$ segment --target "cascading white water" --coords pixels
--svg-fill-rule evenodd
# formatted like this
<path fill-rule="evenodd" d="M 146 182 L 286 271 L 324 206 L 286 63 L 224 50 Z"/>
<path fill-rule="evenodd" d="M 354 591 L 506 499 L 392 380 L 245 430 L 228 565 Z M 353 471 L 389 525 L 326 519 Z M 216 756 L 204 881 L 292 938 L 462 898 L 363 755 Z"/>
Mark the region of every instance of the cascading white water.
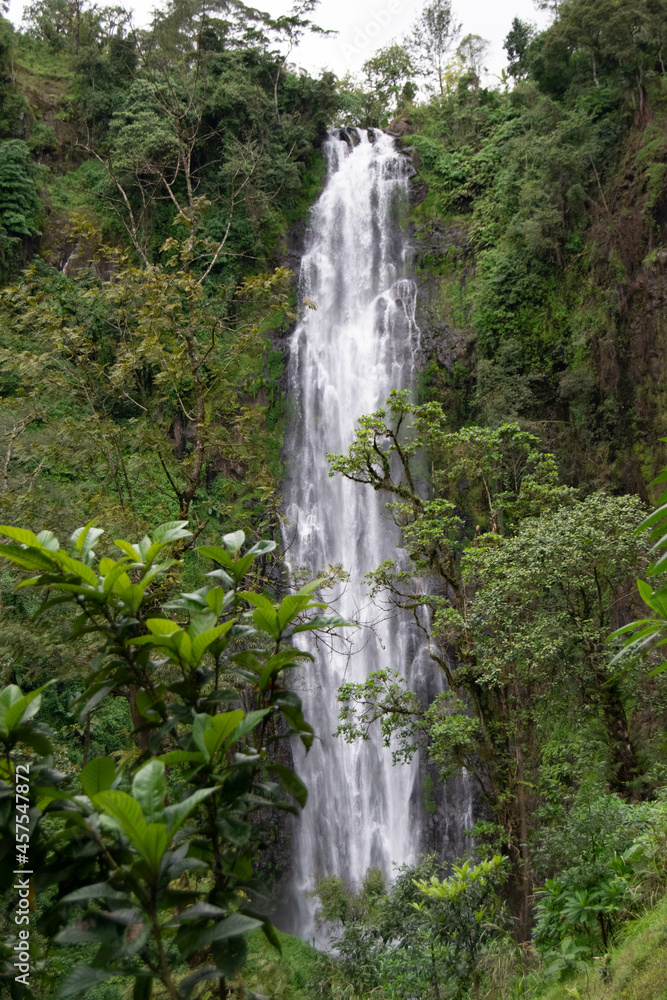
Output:
<path fill-rule="evenodd" d="M 354 620 L 369 623 L 377 619 L 362 577 L 386 558 L 395 558 L 400 538 L 382 503 L 388 499 L 338 476 L 330 479 L 326 452 L 347 452 L 358 418 L 383 404 L 390 390 L 411 385 L 418 337 L 415 319 L 416 284 L 408 278 L 409 248 L 397 218 L 406 202 L 410 163 L 387 134 L 357 130 L 331 134 L 324 145 L 329 169 L 327 185 L 312 213 L 307 249 L 301 265 L 300 297 L 314 301 L 317 310 L 307 309 L 291 340 L 288 374 L 293 414 L 286 444 L 290 471 L 285 493 L 287 559 L 292 571 L 305 568 L 312 576 L 329 564 L 342 566 L 350 575 L 348 583 L 329 595 L 339 613 Z M 331 737 L 337 726 L 336 688 L 343 682 L 364 680 L 372 670 L 399 669 L 411 679 L 411 667 L 422 655 L 410 625 L 399 618 L 349 633 L 331 649 L 319 642 L 314 665 L 305 669 L 302 695 L 305 717 L 314 727 L 317 739 L 308 757 L 298 759 L 298 770 L 309 790 L 309 802 L 295 830 L 292 928 L 308 938 L 315 937 L 313 900 L 306 895 L 318 877 L 337 874 L 357 885 L 371 865 L 391 874 L 392 864 L 410 861 L 420 849 L 418 765 L 392 766 L 391 756 L 376 738 L 355 746 Z"/>

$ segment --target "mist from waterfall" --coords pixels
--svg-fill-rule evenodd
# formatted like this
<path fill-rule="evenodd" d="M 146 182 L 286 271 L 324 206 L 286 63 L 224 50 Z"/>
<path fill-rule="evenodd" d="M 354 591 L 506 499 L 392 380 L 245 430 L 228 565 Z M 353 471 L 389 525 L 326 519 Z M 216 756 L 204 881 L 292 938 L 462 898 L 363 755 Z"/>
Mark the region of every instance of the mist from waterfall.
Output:
<path fill-rule="evenodd" d="M 324 596 L 342 616 L 367 624 L 328 644 L 321 641 L 304 646 L 315 655 L 315 663 L 304 669 L 300 690 L 306 719 L 313 725 L 317 738 L 308 756 L 297 750 L 297 770 L 310 792 L 307 806 L 293 833 L 289 928 L 307 939 L 321 941 L 314 924 L 315 901 L 307 894 L 321 876 L 338 875 L 357 886 L 371 865 L 391 876 L 393 863 L 411 862 L 422 849 L 423 807 L 418 761 L 393 767 L 391 755 L 375 733 L 367 742 L 351 744 L 332 736 L 338 725 L 337 690 L 341 683 L 364 681 L 373 670 L 396 669 L 411 683 L 433 674 L 420 634 L 409 620 L 400 616 L 386 621 L 370 600 L 362 578 L 385 558 L 396 558 L 401 536 L 383 505 L 390 499 L 338 475 L 330 478 L 326 452 L 346 452 L 353 439 L 357 418 L 383 405 L 390 390 L 412 386 L 420 334 L 415 321 L 416 285 L 410 277 L 410 245 L 399 222 L 407 206 L 411 161 L 397 150 L 393 139 L 379 131 L 343 130 L 328 135 L 324 148 L 328 166 L 327 184 L 312 212 L 300 275 L 299 302 L 313 302 L 315 309 L 306 307 L 291 340 L 288 369 L 291 417 L 285 450 L 290 474 L 284 490 L 286 523 L 283 531 L 291 574 L 305 571 L 310 579 L 328 566 L 341 566 L 350 576 Z"/>

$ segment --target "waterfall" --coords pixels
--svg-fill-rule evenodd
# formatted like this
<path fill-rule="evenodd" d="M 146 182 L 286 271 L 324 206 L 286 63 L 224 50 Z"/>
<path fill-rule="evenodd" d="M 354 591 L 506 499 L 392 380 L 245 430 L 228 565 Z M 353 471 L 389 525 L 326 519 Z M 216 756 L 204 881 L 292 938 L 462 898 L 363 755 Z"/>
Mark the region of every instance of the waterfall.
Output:
<path fill-rule="evenodd" d="M 287 561 L 293 573 L 304 568 L 311 577 L 328 565 L 342 565 L 350 579 L 326 595 L 341 615 L 373 625 L 345 634 L 343 639 L 310 647 L 316 662 L 304 670 L 301 693 L 306 719 L 314 726 L 316 741 L 308 755 L 300 754 L 296 765 L 309 790 L 308 804 L 293 833 L 293 878 L 290 928 L 308 939 L 317 938 L 313 918 L 315 902 L 306 895 L 319 877 L 336 874 L 357 885 L 371 865 L 391 875 L 393 863 L 410 862 L 420 850 L 421 797 L 416 763 L 392 766 L 391 755 L 376 737 L 355 746 L 331 737 L 337 726 L 336 688 L 345 681 L 364 681 L 370 672 L 385 668 L 397 669 L 411 681 L 425 654 L 409 623 L 398 618 L 385 622 L 370 602 L 362 577 L 386 558 L 395 558 L 400 537 L 383 505 L 387 499 L 368 488 L 329 474 L 326 452 L 347 452 L 358 417 L 382 406 L 390 390 L 412 385 L 419 334 L 415 321 L 416 286 L 409 276 L 409 245 L 400 225 L 401 210 L 406 208 L 410 163 L 385 133 L 347 130 L 330 134 L 325 144 L 329 180 L 312 214 L 300 276 L 300 301 L 311 300 L 317 309 L 306 308 L 291 340 L 288 371 L 292 416 L 285 449 L 290 468 L 285 494 Z"/>

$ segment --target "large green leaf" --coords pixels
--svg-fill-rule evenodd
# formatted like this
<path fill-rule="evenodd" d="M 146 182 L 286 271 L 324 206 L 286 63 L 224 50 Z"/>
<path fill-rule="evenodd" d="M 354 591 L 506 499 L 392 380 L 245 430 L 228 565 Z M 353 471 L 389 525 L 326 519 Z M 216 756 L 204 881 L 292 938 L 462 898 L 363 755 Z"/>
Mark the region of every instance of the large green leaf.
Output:
<path fill-rule="evenodd" d="M 23 697 L 21 689 L 17 685 L 11 684 L 4 688 L 0 694 L 0 733 L 6 736 L 9 732 L 9 728 L 6 723 L 7 714 L 12 706 L 19 703 Z"/>
<path fill-rule="evenodd" d="M 94 987 L 114 977 L 118 974 L 111 969 L 95 968 L 85 965 L 80 965 L 69 975 L 61 986 L 57 996 L 63 998 L 72 996 L 78 993 L 91 991 Z"/>
<path fill-rule="evenodd" d="M 81 771 L 81 784 L 86 795 L 91 799 L 100 792 L 111 789 L 116 773 L 114 761 L 108 756 L 92 759 Z"/>
<path fill-rule="evenodd" d="M 164 809 L 164 819 L 167 825 L 169 837 L 173 837 L 175 833 L 182 825 L 190 813 L 195 809 L 197 805 L 216 791 L 215 787 L 214 788 L 199 789 L 182 802 L 170 805 Z"/>
<path fill-rule="evenodd" d="M 292 769 L 284 765 L 272 763 L 271 770 L 277 774 L 283 786 L 294 798 L 303 809 L 305 807 L 308 795 L 307 788 L 301 780 Z"/>
<path fill-rule="evenodd" d="M 213 926 L 205 929 L 196 937 L 194 946 L 189 949 L 190 953 L 216 941 L 222 941 L 230 938 L 242 936 L 263 926 L 261 920 L 238 913 L 233 913 Z"/>
<path fill-rule="evenodd" d="M 251 731 L 268 715 L 271 710 L 269 707 L 265 709 L 257 710 L 247 713 L 243 719 L 236 727 L 229 737 L 228 743 L 231 745 L 239 740 L 244 736 Z"/>
<path fill-rule="evenodd" d="M 207 592 L 205 600 L 207 605 L 216 617 L 220 615 L 223 605 L 225 596 L 225 592 L 222 587 L 218 586 Z"/>
<path fill-rule="evenodd" d="M 97 683 L 88 688 L 84 695 L 88 695 L 88 699 L 79 710 L 79 718 L 82 722 L 88 713 L 94 708 L 116 687 L 115 682 L 112 680 Z M 78 699 L 77 704 L 80 704 L 81 699 Z"/>
<path fill-rule="evenodd" d="M 21 725 L 13 731 L 13 738 L 32 748 L 39 754 L 45 756 L 53 753 L 53 748 L 47 734 L 49 730 L 45 728 L 40 728 L 39 723 L 29 722 L 30 723 Z"/>
<path fill-rule="evenodd" d="M 261 540 L 247 550 L 247 555 L 262 555 L 275 550 L 276 548 L 276 542 L 271 540 Z"/>
<path fill-rule="evenodd" d="M 277 611 L 272 607 L 270 612 L 267 612 L 263 609 L 258 608 L 254 611 L 252 616 L 255 623 L 258 628 L 268 634 L 272 639 L 277 640 L 280 638 L 280 627 L 278 623 Z"/>
<path fill-rule="evenodd" d="M 0 733 L 7 736 L 35 715 L 39 708 L 41 697 L 41 692 L 47 687 L 56 682 L 54 678 L 25 696 L 16 685 L 10 685 L 0 693 Z"/>
<path fill-rule="evenodd" d="M 120 599 L 125 605 L 131 614 L 135 614 L 140 607 L 147 584 L 146 582 L 135 584 L 131 584 L 123 589 L 119 589 L 120 580 L 119 583 L 114 589 Z"/>
<path fill-rule="evenodd" d="M 12 545 L 2 545 L 0 548 L 0 557 L 8 558 L 11 561 L 24 568 L 32 570 L 39 569 L 39 570 L 54 571 L 55 567 L 53 559 L 45 551 L 40 548 L 28 547 Z"/>
<path fill-rule="evenodd" d="M 161 719 L 159 712 L 154 706 L 154 700 L 145 688 L 141 688 L 137 691 L 136 698 L 136 708 L 145 719 L 154 723 L 159 723 Z"/>
<path fill-rule="evenodd" d="M 125 893 L 120 892 L 107 883 L 102 882 L 84 886 L 70 893 L 60 899 L 60 903 L 79 903 L 87 901 L 91 899 L 109 899 L 118 902 L 129 899 Z"/>
<path fill-rule="evenodd" d="M 233 566 L 233 559 L 227 550 L 217 546 L 204 545 L 197 548 L 197 553 L 206 557 L 213 561 L 230 568 Z"/>
<path fill-rule="evenodd" d="M 246 907 L 243 907 L 243 914 L 262 921 L 262 929 L 267 939 L 278 952 L 282 955 L 282 947 L 275 928 L 267 916 Z"/>
<path fill-rule="evenodd" d="M 322 609 L 328 606 L 324 603 L 312 601 L 310 595 L 298 594 L 286 596 L 282 601 L 277 611 L 278 621 L 281 631 L 284 631 L 287 625 L 302 611 L 308 608 L 317 607 Z"/>
<path fill-rule="evenodd" d="M 58 551 L 54 557 L 56 562 L 64 571 L 80 577 L 86 583 L 93 587 L 97 587 L 99 581 L 97 575 L 93 570 L 80 560 L 71 557 L 62 551 Z"/>
<path fill-rule="evenodd" d="M 132 794 L 139 804 L 147 823 L 155 823 L 162 819 L 164 807 L 164 801 L 167 791 L 165 776 L 165 765 L 161 760 L 153 759 L 146 764 L 135 774 L 132 784 Z"/>
<path fill-rule="evenodd" d="M 215 906 L 204 901 L 199 901 L 179 913 L 179 919 L 183 922 L 191 922 L 202 918 L 225 917 L 226 911 L 217 906 Z"/>
<path fill-rule="evenodd" d="M 238 597 L 253 605 L 253 606 L 262 610 L 268 615 L 274 614 L 276 613 L 276 609 L 273 603 L 264 595 L 252 592 L 242 591 L 244 592 L 239 592 Z"/>
<path fill-rule="evenodd" d="M 107 790 L 99 793 L 95 796 L 94 805 L 102 810 L 118 821 L 123 831 L 134 846 L 143 853 L 145 846 L 144 840 L 146 829 L 146 823 L 139 803 L 131 796 L 125 792 L 117 790 Z"/>
<path fill-rule="evenodd" d="M 639 526 L 636 530 L 640 532 L 659 523 L 661 521 L 667 516 L 667 504 L 664 504 L 650 514 Z"/>
<path fill-rule="evenodd" d="M 201 752 L 174 750 L 161 755 L 158 759 L 167 765 L 176 763 L 195 762 L 204 762 L 204 754 Z"/>
<path fill-rule="evenodd" d="M 243 546 L 245 539 L 245 535 L 243 531 L 239 530 L 238 531 L 224 535 L 222 540 L 227 549 L 234 553 L 238 552 Z"/>
<path fill-rule="evenodd" d="M 229 978 L 233 977 L 245 964 L 248 949 L 245 937 L 232 937 L 215 941 L 211 945 L 211 951 L 217 967 Z"/>
<path fill-rule="evenodd" d="M 234 624 L 233 620 L 206 631 L 196 636 L 192 642 L 192 659 L 195 665 L 198 664 L 205 652 L 221 635 L 226 634 Z"/>
<path fill-rule="evenodd" d="M 206 606 L 191 618 L 189 627 L 187 631 L 192 641 L 196 637 L 217 626 L 217 616 Z M 191 595 L 183 595 L 188 598 Z"/>
<path fill-rule="evenodd" d="M 240 709 L 225 713 L 220 713 L 210 717 L 210 726 L 204 730 L 203 737 L 206 748 L 211 758 L 223 745 L 227 737 L 239 724 L 244 717 L 244 711 Z"/>
<path fill-rule="evenodd" d="M 170 620 L 161 618 L 159 619 L 152 618 L 146 620 L 146 624 L 150 632 L 154 635 L 165 636 L 169 636 L 180 630 L 180 627 L 177 623 Z"/>
<path fill-rule="evenodd" d="M 181 631 L 170 637 L 181 661 L 189 665 L 195 665 L 192 650 L 192 642 L 190 638 L 186 633 Z"/>
<path fill-rule="evenodd" d="M 162 823 L 151 823 L 147 825 L 144 836 L 144 847 L 142 851 L 151 868 L 155 871 L 159 870 L 160 864 L 168 846 L 168 837 L 166 825 Z"/>
<path fill-rule="evenodd" d="M 166 522 L 159 526 L 152 534 L 152 541 L 155 543 L 168 543 L 185 538 L 190 537 L 192 533 L 187 530 L 188 521 L 173 521 Z"/>
<path fill-rule="evenodd" d="M 40 543 L 36 535 L 31 531 L 27 529 L 5 525 L 0 525 L 0 534 L 4 535 L 23 545 L 39 548 Z"/>
<path fill-rule="evenodd" d="M 127 541 L 123 539 L 115 539 L 114 544 L 118 547 L 134 562 L 141 562 L 141 553 L 138 548 L 137 548 Z"/>
<path fill-rule="evenodd" d="M 48 530 L 43 530 L 37 534 L 37 540 L 43 548 L 51 552 L 59 551 L 60 545 L 57 538 L 54 533 Z"/>
<path fill-rule="evenodd" d="M 71 537 L 71 540 L 80 556 L 84 561 L 88 561 L 88 557 L 97 541 L 104 533 L 103 529 L 94 527 L 94 520 L 91 520 L 86 526 L 75 530 Z"/>
<path fill-rule="evenodd" d="M 212 727 L 212 717 L 206 713 L 199 713 L 194 717 L 192 732 L 192 738 L 195 745 L 205 756 L 208 761 L 210 758 L 210 754 L 205 741 L 205 732 Z"/>
<path fill-rule="evenodd" d="M 311 631 L 316 629 L 343 628 L 358 628 L 358 625 L 343 618 L 335 613 L 327 615 L 317 615 L 312 618 L 306 623 L 294 627 L 290 634 L 292 635 L 306 631 Z"/>

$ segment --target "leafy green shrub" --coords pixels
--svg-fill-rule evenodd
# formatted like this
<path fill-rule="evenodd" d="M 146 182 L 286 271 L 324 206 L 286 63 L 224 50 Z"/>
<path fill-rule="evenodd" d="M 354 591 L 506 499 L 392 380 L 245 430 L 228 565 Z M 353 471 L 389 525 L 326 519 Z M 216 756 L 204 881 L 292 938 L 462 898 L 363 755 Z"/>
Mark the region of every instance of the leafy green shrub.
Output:
<path fill-rule="evenodd" d="M 36 190 L 32 172 L 29 148 L 23 140 L 13 139 L 0 144 L 0 269 L 7 271 L 19 263 L 24 242 L 30 238 L 40 235 L 37 224 L 41 206 Z"/>
<path fill-rule="evenodd" d="M 497 892 L 505 878 L 505 859 L 497 856 L 475 865 L 468 861 L 451 865 L 451 875 L 446 875 L 443 867 L 432 854 L 424 858 L 416 865 L 399 867 L 394 884 L 387 886 L 383 872 L 370 868 L 359 889 L 349 886 L 338 876 L 322 879 L 314 892 L 321 902 L 319 920 L 334 930 L 333 943 L 337 953 L 334 979 L 339 979 L 342 996 L 347 988 L 363 995 L 378 993 L 388 1000 L 401 1000 L 405 997 L 437 998 L 444 995 L 457 998 L 467 996 L 469 988 L 481 981 L 480 965 L 488 945 L 504 934 L 505 915 Z"/>
<path fill-rule="evenodd" d="M 30 133 L 27 144 L 32 153 L 37 156 L 52 153 L 56 150 L 58 143 L 57 137 L 53 128 L 49 125 L 42 121 L 37 121 L 33 126 Z"/>
<path fill-rule="evenodd" d="M 561 948 L 565 939 L 569 938 L 592 951 L 601 947 L 607 952 L 614 935 L 622 923 L 653 893 L 665 884 L 665 824 L 666 806 L 664 801 L 636 804 L 626 802 L 619 798 L 584 786 L 580 791 L 572 809 L 546 830 L 536 851 L 537 864 L 541 869 L 553 872 L 553 877 L 546 879 L 536 910 L 535 943 L 549 954 Z"/>
<path fill-rule="evenodd" d="M 0 692 L 0 818 L 3 862 L 14 849 L 14 826 L 30 823 L 30 846 L 16 845 L 43 905 L 30 946 L 35 978 L 52 976 L 46 953 L 52 945 L 100 945 L 97 955 L 78 964 L 60 985 L 61 998 L 79 994 L 110 980 L 132 980 L 135 996 L 150 997 L 153 981 L 161 984 L 170 1000 L 185 1000 L 204 979 L 217 981 L 226 996 L 225 979 L 238 973 L 246 958 L 245 934 L 260 927 L 274 946 L 280 947 L 269 920 L 249 907 L 259 887 L 252 872 L 262 845 L 263 815 L 280 810 L 297 814 L 308 794 L 298 776 L 272 752 L 276 742 L 294 735 L 309 749 L 314 733 L 303 717 L 299 697 L 284 686 L 284 673 L 313 658 L 288 643 L 299 632 L 343 623 L 340 618 L 315 613 L 326 607 L 311 597 L 315 585 L 308 585 L 275 606 L 266 596 L 240 589 L 255 559 L 276 547 L 274 542 L 260 541 L 245 552 L 243 532 L 225 535 L 222 546 L 201 546 L 197 554 L 215 565 L 205 586 L 167 602 L 162 587 L 190 533 L 181 521 L 166 523 L 134 544 L 118 538 L 119 559 L 96 555 L 102 531 L 89 525 L 74 532 L 67 552 L 52 533 L 2 526 L 1 531 L 11 541 L 0 548 L 0 556 L 36 574 L 23 582 L 46 595 L 40 613 L 55 605 L 75 610 L 71 638 L 93 637 L 95 650 L 85 690 L 77 700 L 80 721 L 89 720 L 103 702 L 121 694 L 129 699 L 136 745 L 118 766 L 110 756 L 96 757 L 72 777 L 54 770 L 50 730 L 34 720 L 45 685 L 25 694 L 14 684 Z M 13 980 L 12 950 L 16 928 L 12 927 L 4 951 L 4 979 Z M 14 864 L 3 865 L 0 890 L 13 896 Z M 27 759 L 31 783 L 17 776 Z"/>

